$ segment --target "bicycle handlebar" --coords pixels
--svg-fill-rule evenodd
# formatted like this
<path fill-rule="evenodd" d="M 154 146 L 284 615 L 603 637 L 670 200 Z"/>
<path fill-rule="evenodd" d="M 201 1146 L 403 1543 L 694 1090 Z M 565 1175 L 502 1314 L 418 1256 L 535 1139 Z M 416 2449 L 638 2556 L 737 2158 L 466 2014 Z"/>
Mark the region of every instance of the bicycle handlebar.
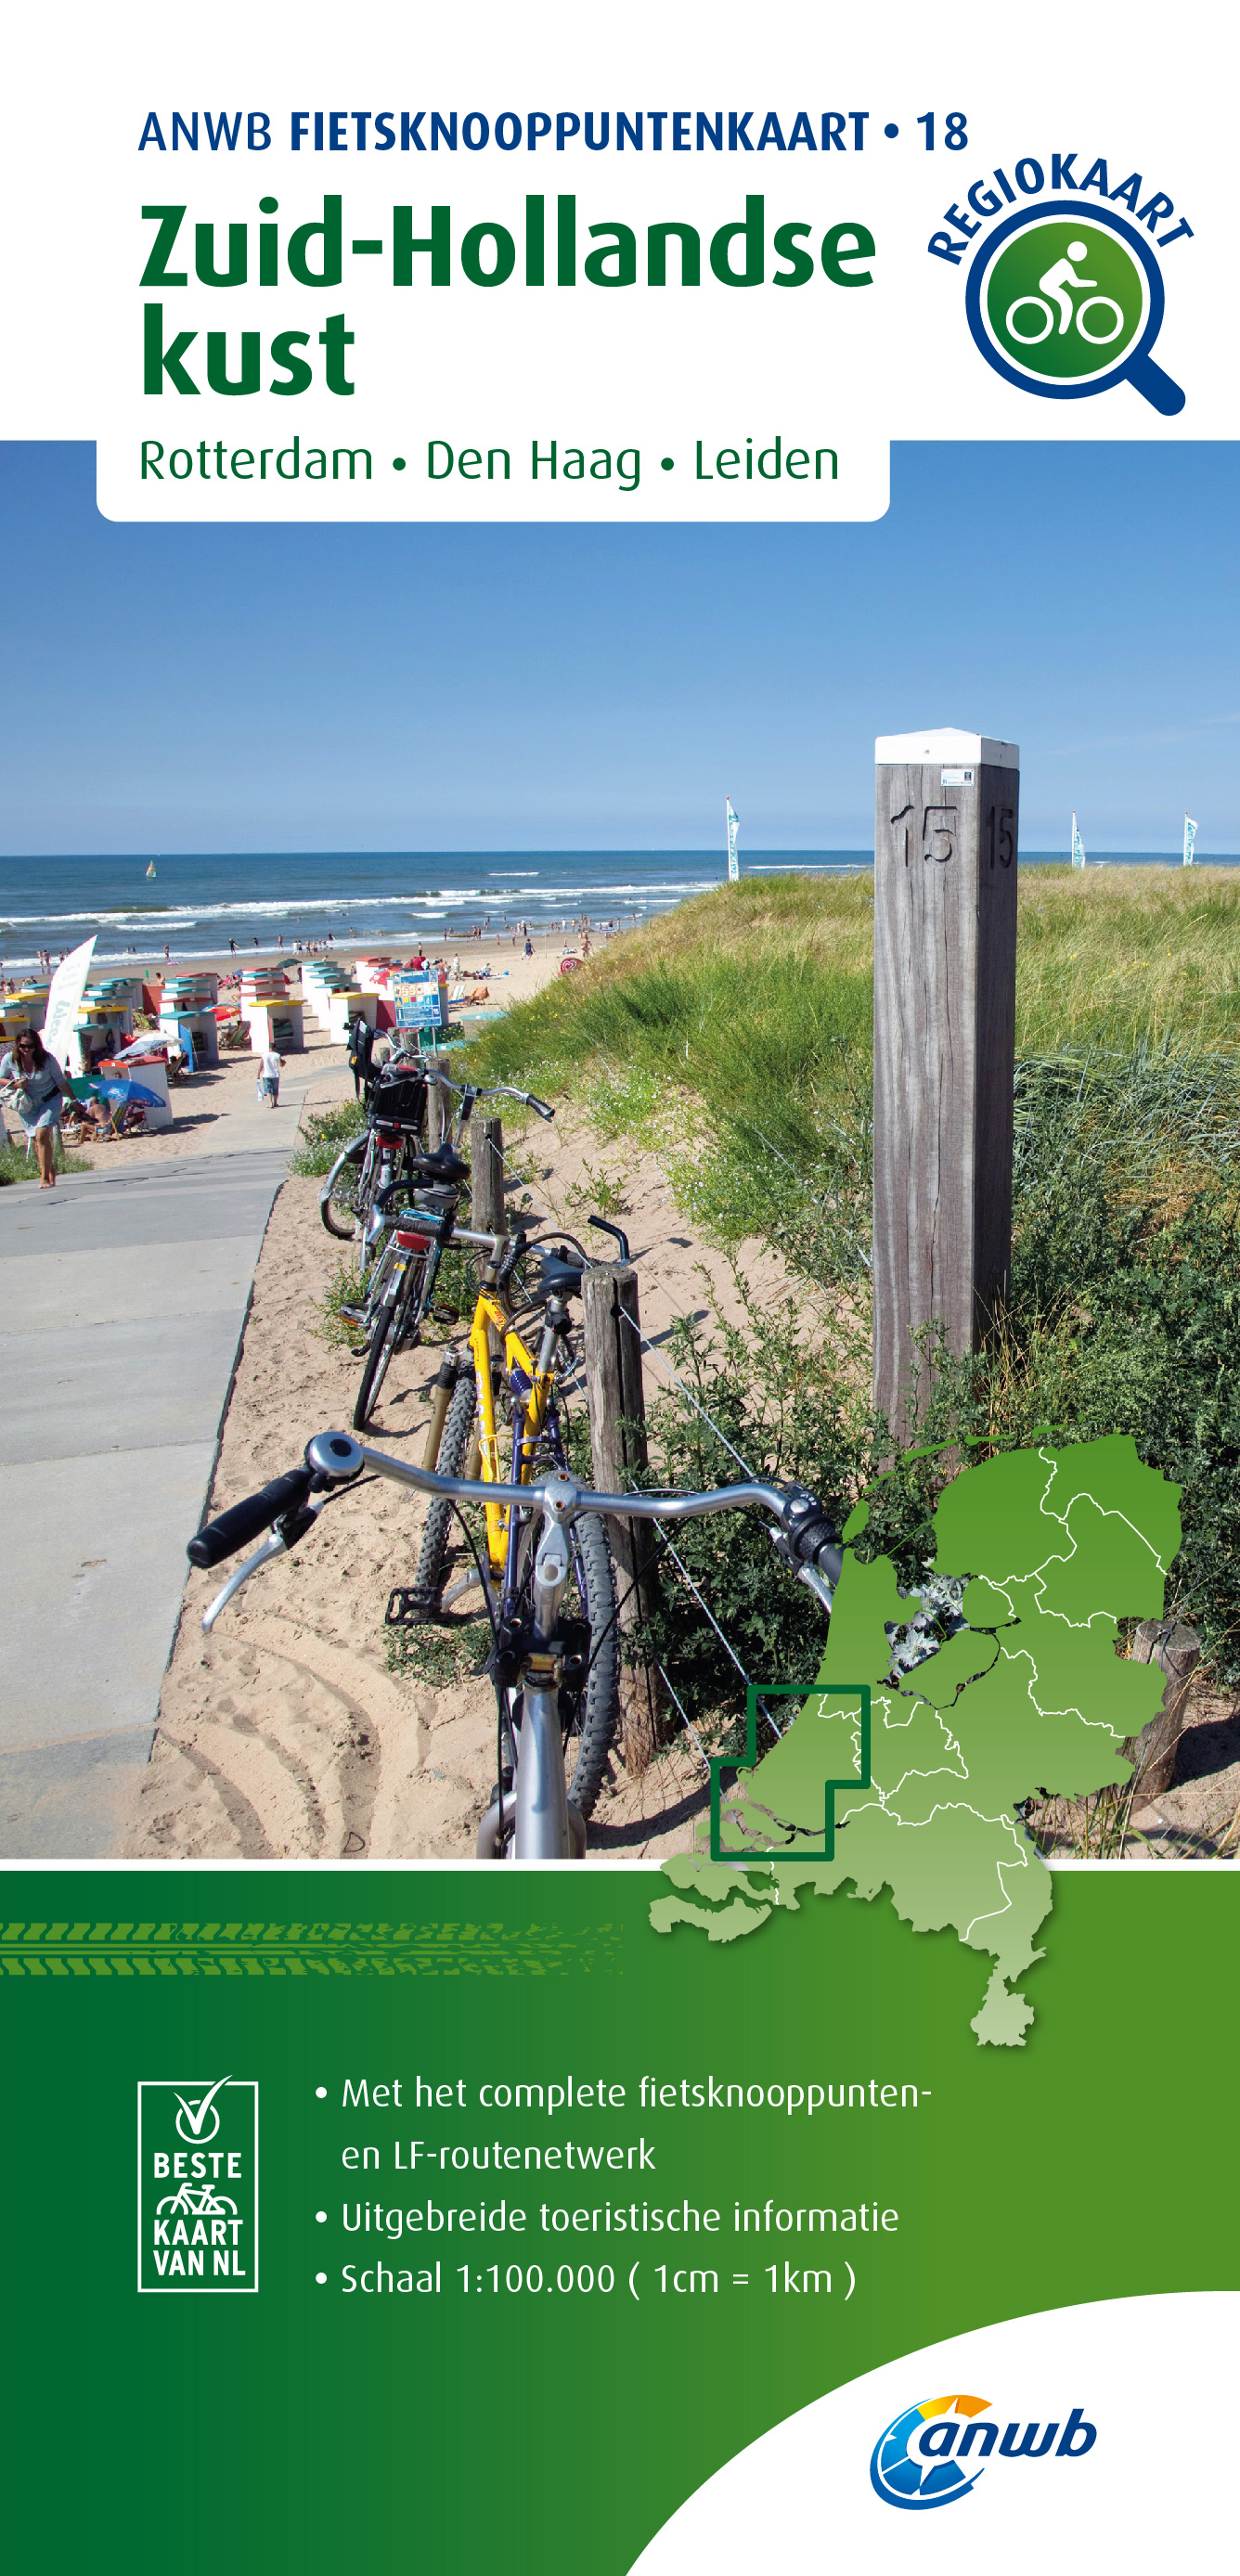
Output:
<path fill-rule="evenodd" d="M 703 1491 L 607 1493 L 578 1485 L 571 1477 L 557 1473 L 527 1484 L 492 1483 L 443 1475 L 371 1449 L 342 1433 L 323 1433 L 308 1442 L 305 1461 L 316 1482 L 348 1482 L 365 1469 L 424 1492 L 457 1501 L 480 1501 L 503 1507 L 537 1505 L 563 1520 L 587 1511 L 625 1519 L 678 1522 L 736 1509 L 760 1508 L 772 1513 L 799 1562 L 817 1563 L 829 1552 L 836 1555 L 839 1539 L 822 1505 L 801 1486 L 752 1481 Z"/>
<path fill-rule="evenodd" d="M 823 1505 L 803 1487 L 754 1481 L 702 1491 L 608 1493 L 581 1486 L 561 1472 L 522 1486 L 447 1476 L 367 1447 L 344 1433 L 320 1433 L 307 1444 L 304 1467 L 271 1483 L 206 1526 L 190 1542 L 187 1552 L 195 1566 L 210 1567 L 282 1518 L 289 1519 L 288 1544 L 293 1545 L 311 1524 L 308 1497 L 354 1481 L 365 1469 L 397 1483 L 456 1502 L 471 1501 L 500 1506 L 540 1507 L 550 1520 L 566 1525 L 586 1511 L 631 1520 L 677 1523 L 737 1509 L 765 1509 L 777 1523 L 776 1549 L 828 1606 L 843 1563 L 839 1537 Z"/>
<path fill-rule="evenodd" d="M 220 1515 L 217 1519 L 204 1525 L 188 1543 L 187 1554 L 191 1563 L 200 1568 L 212 1568 L 287 1513 L 295 1512 L 305 1507 L 311 1488 L 313 1470 L 307 1465 L 278 1478 Z"/>
<path fill-rule="evenodd" d="M 426 1079 L 444 1093 L 462 1097 L 467 1090 L 472 1092 L 474 1098 L 510 1097 L 531 1109 L 545 1122 L 554 1121 L 555 1108 L 535 1095 L 526 1093 L 512 1086 L 499 1084 L 481 1087 L 456 1085 L 444 1074 L 428 1066 L 426 1070 Z"/>

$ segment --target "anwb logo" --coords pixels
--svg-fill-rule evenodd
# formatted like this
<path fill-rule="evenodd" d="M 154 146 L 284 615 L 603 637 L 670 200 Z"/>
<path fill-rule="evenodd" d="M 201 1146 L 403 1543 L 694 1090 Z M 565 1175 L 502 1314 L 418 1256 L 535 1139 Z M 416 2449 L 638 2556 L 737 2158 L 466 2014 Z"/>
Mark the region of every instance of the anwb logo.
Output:
<path fill-rule="evenodd" d="M 881 2435 L 871 2456 L 870 2475 L 874 2492 L 886 2503 L 907 2510 L 934 2509 L 969 2494 L 993 2453 L 1002 2459 L 1080 2459 L 1095 2446 L 1096 2430 L 1077 2406 L 1059 2420 L 1008 2423 L 1002 2435 L 988 2399 L 957 2393 L 921 2403 L 900 2414 Z"/>
<path fill-rule="evenodd" d="M 225 2077 L 211 2081 L 145 2080 L 138 2084 L 138 2291 L 256 2292 L 258 2285 L 258 2084 L 252 2080 Z"/>

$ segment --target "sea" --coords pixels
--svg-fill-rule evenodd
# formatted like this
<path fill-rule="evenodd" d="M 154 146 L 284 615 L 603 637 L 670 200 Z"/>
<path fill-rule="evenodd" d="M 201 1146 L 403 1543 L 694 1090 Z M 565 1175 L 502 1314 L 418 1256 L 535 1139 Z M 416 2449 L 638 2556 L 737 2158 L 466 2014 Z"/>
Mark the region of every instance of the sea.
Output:
<path fill-rule="evenodd" d="M 475 926 L 497 940 L 523 922 L 535 933 L 577 926 L 629 928 L 721 883 L 727 864 L 717 851 L 527 851 L 512 852 L 156 854 L 152 879 L 148 854 L 0 859 L 0 973 L 9 976 L 35 967 L 41 950 L 56 958 L 94 933 L 98 968 L 166 958 L 181 967 L 235 948 L 253 959 L 330 943 L 384 951 L 418 941 L 437 947 L 469 936 Z M 741 859 L 744 877 L 800 872 L 830 877 L 872 869 L 872 850 L 751 851 Z M 1114 852 L 1094 864 L 1177 865 L 1178 853 Z M 1065 850 L 1020 853 L 1024 865 L 1067 860 Z M 1240 857 L 1200 853 L 1203 865 L 1240 865 Z"/>

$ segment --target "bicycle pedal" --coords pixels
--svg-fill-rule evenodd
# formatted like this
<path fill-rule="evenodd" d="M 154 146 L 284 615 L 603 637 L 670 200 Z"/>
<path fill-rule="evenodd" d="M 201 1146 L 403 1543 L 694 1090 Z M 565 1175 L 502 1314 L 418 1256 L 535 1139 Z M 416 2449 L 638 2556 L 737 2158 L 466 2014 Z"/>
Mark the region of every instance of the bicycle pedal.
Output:
<path fill-rule="evenodd" d="M 409 1626 L 431 1624 L 438 1618 L 439 1602 L 436 1596 L 416 1587 L 396 1587 L 390 1594 L 384 1617 L 384 1624 L 391 1626 Z"/>
<path fill-rule="evenodd" d="M 358 1327 L 362 1327 L 366 1320 L 363 1310 L 352 1306 L 341 1304 L 337 1311 L 341 1319 Z"/>

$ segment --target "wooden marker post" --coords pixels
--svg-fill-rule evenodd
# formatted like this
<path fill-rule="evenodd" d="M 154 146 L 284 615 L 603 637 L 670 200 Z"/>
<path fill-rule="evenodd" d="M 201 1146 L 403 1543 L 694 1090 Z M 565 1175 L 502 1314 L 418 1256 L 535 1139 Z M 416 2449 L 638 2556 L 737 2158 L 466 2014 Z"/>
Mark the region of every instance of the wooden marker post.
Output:
<path fill-rule="evenodd" d="M 874 1399 L 901 1438 L 916 1426 L 917 1332 L 941 1324 L 949 1351 L 958 1356 L 982 1347 L 1008 1282 L 1011 1229 L 1019 756 L 1017 746 L 958 730 L 880 737 L 876 744 L 874 1030 Z"/>
<path fill-rule="evenodd" d="M 646 1467 L 647 1455 L 637 1272 L 625 1264 L 601 1264 L 585 1269 L 582 1281 L 584 1355 L 594 1484 L 599 1492 L 625 1492 L 630 1476 Z M 658 1545 L 652 1524 L 614 1517 L 607 1523 L 619 1601 L 618 1624 L 622 1639 L 655 1605 L 658 1583 L 652 1566 L 639 1573 Z M 627 1770 L 636 1777 L 646 1770 L 657 1749 L 658 1691 L 654 1668 L 644 1663 L 621 1673 L 622 1749 Z"/>

